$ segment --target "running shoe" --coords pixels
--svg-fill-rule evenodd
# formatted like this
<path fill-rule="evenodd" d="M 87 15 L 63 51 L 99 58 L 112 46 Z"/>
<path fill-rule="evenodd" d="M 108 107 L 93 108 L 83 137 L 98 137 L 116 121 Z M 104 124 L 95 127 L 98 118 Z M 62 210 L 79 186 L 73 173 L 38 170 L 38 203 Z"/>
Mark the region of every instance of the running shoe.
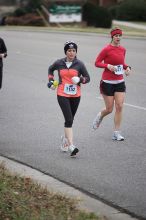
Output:
<path fill-rule="evenodd" d="M 113 140 L 120 141 L 124 141 L 124 137 L 121 135 L 119 131 L 114 131 L 114 133 L 112 139 Z"/>
<path fill-rule="evenodd" d="M 66 152 L 68 151 L 68 142 L 67 138 L 66 138 L 63 136 L 61 136 L 61 148 L 60 146 L 61 151 Z"/>
<path fill-rule="evenodd" d="M 76 156 L 76 155 L 79 151 L 80 150 L 73 145 L 70 145 L 69 148 L 71 158 L 72 156 Z"/>
<path fill-rule="evenodd" d="M 93 122 L 93 125 L 92 126 L 95 131 L 100 125 L 102 121 L 101 114 L 101 112 L 99 112 Z"/>

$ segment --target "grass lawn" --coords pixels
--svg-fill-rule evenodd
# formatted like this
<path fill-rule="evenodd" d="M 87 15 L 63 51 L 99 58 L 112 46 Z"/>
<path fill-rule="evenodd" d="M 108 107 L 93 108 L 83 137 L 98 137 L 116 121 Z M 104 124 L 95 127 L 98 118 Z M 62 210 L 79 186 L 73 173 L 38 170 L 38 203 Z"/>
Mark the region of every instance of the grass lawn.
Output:
<path fill-rule="evenodd" d="M 99 217 L 92 213 L 88 213 L 84 211 L 77 209 L 78 201 L 74 199 L 68 198 L 63 195 L 51 192 L 50 192 L 45 188 L 43 188 L 39 185 L 29 178 L 23 177 L 10 173 L 10 171 L 5 168 L 4 164 L 0 164 L 0 220 L 104 220 L 108 218 L 103 217 Z"/>
<path fill-rule="evenodd" d="M 50 27 L 52 26 L 46 27 L 42 27 L 18 26 L 3 26 L 2 25 L 1 30 L 9 30 L 26 31 L 43 31 L 47 32 L 54 31 L 58 31 L 75 32 L 90 33 L 94 33 L 106 35 L 108 34 L 109 35 L 111 28 L 110 29 L 104 28 L 85 27 L 82 27 L 76 24 L 74 25 L 61 25 L 58 27 Z M 125 37 L 131 37 L 129 36 L 136 37 L 146 37 L 146 30 L 139 29 L 122 25 L 117 25 L 123 30 L 124 36 Z M 114 24 L 113 27 L 117 26 L 116 24 L 115 26 Z"/>

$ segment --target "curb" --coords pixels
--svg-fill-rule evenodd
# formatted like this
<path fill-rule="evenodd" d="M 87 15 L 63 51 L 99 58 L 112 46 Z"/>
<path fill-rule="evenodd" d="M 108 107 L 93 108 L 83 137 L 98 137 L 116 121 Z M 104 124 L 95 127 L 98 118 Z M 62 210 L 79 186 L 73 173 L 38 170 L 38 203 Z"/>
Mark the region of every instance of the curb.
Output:
<path fill-rule="evenodd" d="M 106 217 L 102 219 L 109 220 L 137 220 L 137 218 L 134 218 L 111 207 L 98 200 L 95 199 L 66 184 L 59 181 L 54 178 L 42 173 L 39 171 L 22 164 L 9 159 L 5 157 L 0 156 L 0 163 L 2 163 L 3 162 L 6 168 L 13 173 L 19 175 L 23 177 L 29 177 L 39 184 L 43 187 L 45 187 L 50 191 L 52 191 L 56 193 L 60 193 L 65 195 L 65 196 L 74 198 L 78 200 L 79 201 L 78 206 L 79 209 L 85 210 L 91 212 L 93 212 L 99 216 L 106 216 Z"/>
<path fill-rule="evenodd" d="M 146 30 L 146 25 L 138 24 L 130 22 L 123 21 L 113 20 L 113 24 L 116 25 L 121 25 L 133 28 L 144 30 Z"/>

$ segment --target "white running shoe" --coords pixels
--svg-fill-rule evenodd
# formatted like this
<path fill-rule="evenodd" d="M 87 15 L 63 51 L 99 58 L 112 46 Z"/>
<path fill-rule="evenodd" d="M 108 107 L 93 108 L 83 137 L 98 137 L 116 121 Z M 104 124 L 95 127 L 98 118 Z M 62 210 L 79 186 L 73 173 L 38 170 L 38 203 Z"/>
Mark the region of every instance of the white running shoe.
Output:
<path fill-rule="evenodd" d="M 98 128 L 102 121 L 101 114 L 101 112 L 99 112 L 95 118 L 93 122 L 93 125 L 92 126 L 95 131 L 97 128 Z"/>
<path fill-rule="evenodd" d="M 68 152 L 68 142 L 67 138 L 66 138 L 63 136 L 61 136 L 61 146 L 60 147 L 61 151 L 66 152 Z"/>
<path fill-rule="evenodd" d="M 76 155 L 79 151 L 80 150 L 73 145 L 71 145 L 68 147 L 70 152 L 70 156 L 76 156 Z"/>
<path fill-rule="evenodd" d="M 124 141 L 124 137 L 121 135 L 119 131 L 114 131 L 114 133 L 112 139 L 112 140 L 123 141 Z"/>

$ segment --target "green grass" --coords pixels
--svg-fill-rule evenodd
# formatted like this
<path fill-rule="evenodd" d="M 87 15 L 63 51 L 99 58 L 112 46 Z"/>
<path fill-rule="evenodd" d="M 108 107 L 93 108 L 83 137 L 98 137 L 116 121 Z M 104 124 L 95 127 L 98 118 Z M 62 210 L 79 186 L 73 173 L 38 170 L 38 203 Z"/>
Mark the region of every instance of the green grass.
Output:
<path fill-rule="evenodd" d="M 136 24 L 145 25 L 146 27 L 146 22 L 144 21 L 134 21 L 136 22 L 131 22 Z"/>
<path fill-rule="evenodd" d="M 60 31 L 77 32 L 90 33 L 94 33 L 106 35 L 109 34 L 109 33 L 111 29 L 102 28 L 86 27 L 82 27 L 79 25 L 75 25 L 69 26 L 71 25 L 64 25 L 66 26 L 54 27 L 42 27 L 18 26 L 5 26 L 1 27 L 1 30 L 9 30 L 26 31 L 41 31 L 45 32 L 56 31 Z M 124 37 L 130 36 L 137 37 L 146 37 L 146 30 L 139 29 L 131 27 L 124 26 L 122 25 L 118 25 L 118 27 L 122 28 L 124 35 Z M 117 25 L 112 25 L 115 26 Z"/>
<path fill-rule="evenodd" d="M 32 179 L 15 175 L 11 173 L 7 170 L 3 164 L 0 164 L 0 219 L 3 220 L 102 220 L 106 218 L 96 216 L 94 213 L 88 213 L 84 211 L 77 209 L 78 201 L 74 199 L 68 198 L 61 194 L 50 192 L 45 188 L 43 188 L 32 180 Z"/>

